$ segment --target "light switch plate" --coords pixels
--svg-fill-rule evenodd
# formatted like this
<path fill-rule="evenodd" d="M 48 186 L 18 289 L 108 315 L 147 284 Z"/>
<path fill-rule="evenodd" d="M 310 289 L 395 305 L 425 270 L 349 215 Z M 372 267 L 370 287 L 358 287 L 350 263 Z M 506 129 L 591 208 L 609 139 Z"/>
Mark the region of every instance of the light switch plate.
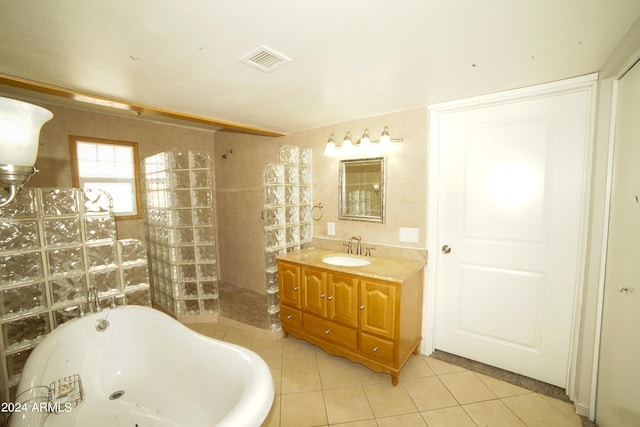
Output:
<path fill-rule="evenodd" d="M 404 227 L 400 227 L 399 232 L 399 238 L 400 242 L 417 243 L 419 242 L 419 228 Z"/>
<path fill-rule="evenodd" d="M 327 235 L 331 236 L 335 236 L 335 223 L 333 222 L 328 222 L 327 225 Z"/>

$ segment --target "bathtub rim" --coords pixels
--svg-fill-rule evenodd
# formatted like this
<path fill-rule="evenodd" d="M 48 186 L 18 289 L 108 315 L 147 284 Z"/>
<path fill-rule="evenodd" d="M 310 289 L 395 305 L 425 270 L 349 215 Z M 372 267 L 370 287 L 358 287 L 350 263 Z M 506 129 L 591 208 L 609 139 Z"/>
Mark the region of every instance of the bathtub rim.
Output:
<path fill-rule="evenodd" d="M 49 353 L 39 354 L 55 349 L 59 343 L 58 335 L 71 326 L 80 322 L 90 322 L 109 318 L 112 313 L 125 311 L 138 311 L 146 315 L 154 316 L 162 322 L 166 322 L 177 331 L 187 333 L 192 337 L 201 339 L 242 355 L 251 369 L 250 378 L 260 380 L 252 383 L 252 387 L 244 387 L 236 403 L 215 426 L 222 427 L 242 425 L 248 422 L 262 423 L 267 418 L 275 398 L 275 387 L 270 368 L 266 363 L 256 352 L 243 346 L 207 336 L 190 328 L 181 322 L 164 312 L 148 306 L 136 306 L 132 305 L 106 309 L 99 312 L 89 313 L 82 317 L 69 320 L 52 331 L 34 348 L 25 364 L 17 390 L 16 397 L 26 390 L 39 386 L 39 379 L 47 378 L 46 369 L 50 358 Z M 18 427 L 24 425 L 19 422 L 11 422 L 14 417 L 10 417 L 7 425 L 11 427 Z M 42 366 L 35 365 L 32 361 L 40 358 Z M 260 403 L 255 401 L 260 396 Z"/>

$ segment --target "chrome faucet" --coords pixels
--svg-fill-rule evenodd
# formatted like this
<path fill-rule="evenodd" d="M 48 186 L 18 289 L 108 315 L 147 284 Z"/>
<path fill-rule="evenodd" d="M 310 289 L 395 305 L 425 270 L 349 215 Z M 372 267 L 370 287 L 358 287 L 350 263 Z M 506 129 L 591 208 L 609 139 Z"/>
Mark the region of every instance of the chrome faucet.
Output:
<path fill-rule="evenodd" d="M 95 286 L 91 286 L 88 291 L 87 301 L 93 304 L 93 312 L 100 312 L 102 309 L 100 305 L 99 298 L 99 293 L 96 287 Z"/>
<path fill-rule="evenodd" d="M 356 254 L 358 255 L 362 255 L 361 236 L 353 236 L 350 241 L 356 240 L 357 244 L 356 249 Z"/>

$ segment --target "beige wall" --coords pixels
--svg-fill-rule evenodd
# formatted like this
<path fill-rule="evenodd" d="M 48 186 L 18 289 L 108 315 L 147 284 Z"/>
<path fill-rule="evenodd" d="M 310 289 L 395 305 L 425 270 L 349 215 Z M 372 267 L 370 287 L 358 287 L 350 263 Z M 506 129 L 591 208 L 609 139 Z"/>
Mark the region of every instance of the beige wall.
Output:
<path fill-rule="evenodd" d="M 347 241 L 351 236 L 358 235 L 367 243 L 419 248 L 426 248 L 426 236 L 427 168 L 427 108 L 420 108 L 337 124 L 307 131 L 301 133 L 306 144 L 313 149 L 313 204 L 323 204 L 323 218 L 319 221 L 314 222 L 314 237 L 334 238 Z M 335 134 L 337 142 L 342 140 L 347 131 L 351 131 L 354 141 L 362 134 L 365 128 L 369 129 L 372 140 L 377 140 L 385 125 L 389 127 L 392 138 L 402 138 L 403 142 L 396 144 L 396 150 L 386 156 L 386 178 L 387 183 L 386 202 L 386 219 L 384 224 L 363 222 L 338 220 L 338 180 L 339 158 L 323 156 L 325 144 L 331 133 Z M 399 227 L 410 227 L 419 228 L 419 243 L 399 242 Z M 327 222 L 335 222 L 336 236 L 327 236 Z"/>
<path fill-rule="evenodd" d="M 216 178 L 216 209 L 218 225 L 219 273 L 223 281 L 261 293 L 266 293 L 263 233 L 263 224 L 261 219 L 262 203 L 262 173 L 266 164 L 278 162 L 279 144 L 272 138 L 222 132 L 217 132 L 214 156 L 214 167 Z M 226 158 L 221 157 L 226 153 Z"/>
<path fill-rule="evenodd" d="M 426 212 L 427 110 L 424 108 L 377 116 L 295 133 L 281 138 L 269 138 L 220 132 L 216 134 L 215 163 L 220 275 L 223 280 L 261 293 L 265 293 L 264 268 L 264 255 L 262 235 L 262 175 L 265 165 L 279 162 L 279 148 L 285 144 L 313 149 L 313 204 L 323 203 L 323 219 L 314 222 L 314 236 L 345 240 L 354 235 L 360 235 L 366 243 L 421 248 L 426 248 Z M 332 132 L 340 141 L 349 130 L 355 139 L 368 127 L 372 140 L 377 140 L 385 125 L 389 127 L 393 138 L 404 138 L 395 151 L 387 156 L 387 216 L 384 224 L 338 220 L 338 158 L 323 156 L 325 143 Z M 413 227 L 421 229 L 419 243 L 404 243 L 399 241 L 399 227 Z M 335 222 L 336 236 L 327 236 L 327 222 Z M 226 158 L 221 157 L 230 150 Z"/>
<path fill-rule="evenodd" d="M 153 122 L 135 117 L 130 118 L 38 102 L 34 102 L 52 111 L 55 117 L 42 128 L 37 165 L 40 172 L 33 177 L 27 185 L 36 187 L 71 186 L 71 171 L 68 136 L 75 135 L 138 142 L 140 159 L 163 151 L 190 150 L 206 151 L 210 153 L 215 175 L 220 275 L 221 279 L 261 293 L 265 293 L 263 237 L 261 216 L 262 206 L 262 174 L 266 164 L 279 162 L 279 148 L 287 144 L 313 148 L 313 204 L 323 203 L 323 218 L 314 223 L 314 237 L 329 237 L 344 241 L 353 235 L 361 235 L 364 243 L 425 248 L 426 194 L 427 108 L 406 111 L 352 121 L 295 133 L 281 138 L 271 138 L 223 132 L 216 132 Z M 385 224 L 380 224 L 338 220 L 338 159 L 323 156 L 325 142 L 333 132 L 340 141 L 349 130 L 356 139 L 368 127 L 372 140 L 377 140 L 384 126 L 389 126 L 393 138 L 403 138 L 396 151 L 387 156 L 387 214 Z M 144 239 L 142 220 L 118 221 L 118 237 Z M 420 229 L 420 241 L 416 243 L 403 243 L 398 240 L 399 227 L 415 227 Z M 327 236 L 327 225 L 329 221 L 336 223 L 336 236 Z M 226 159 L 221 156 L 233 149 Z"/>
<path fill-rule="evenodd" d="M 89 112 L 88 111 L 37 102 L 29 101 L 49 109 L 53 114 L 53 119 L 44 125 L 40 134 L 40 146 L 35 167 L 41 171 L 29 179 L 28 186 L 37 187 L 71 187 L 71 166 L 69 158 L 69 135 L 91 136 L 92 137 L 137 142 L 140 160 L 148 156 L 165 151 L 194 150 L 206 151 L 213 155 L 213 146 L 214 132 L 210 131 L 156 123 L 143 119 L 122 117 L 114 115 Z M 132 238 L 144 240 L 144 232 L 142 220 L 117 221 L 118 239 Z"/>

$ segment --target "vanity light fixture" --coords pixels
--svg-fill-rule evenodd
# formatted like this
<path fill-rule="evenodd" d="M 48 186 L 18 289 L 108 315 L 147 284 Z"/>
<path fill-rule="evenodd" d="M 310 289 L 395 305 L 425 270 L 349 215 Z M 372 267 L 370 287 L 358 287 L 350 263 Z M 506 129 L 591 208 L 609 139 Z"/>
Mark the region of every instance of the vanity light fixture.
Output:
<path fill-rule="evenodd" d="M 343 140 L 341 148 L 344 152 L 349 153 L 353 148 L 352 138 L 351 135 L 350 131 L 348 131 Z"/>
<path fill-rule="evenodd" d="M 9 195 L 5 199 L 0 195 L 0 207 L 8 205 L 17 195 L 29 178 L 38 171 L 34 166 L 36 161 L 41 127 L 54 116 L 46 109 L 29 103 L 9 98 L 0 97 L 0 185 L 4 187 Z"/>
<path fill-rule="evenodd" d="M 354 156 L 365 157 L 378 156 L 385 152 L 390 151 L 393 147 L 393 143 L 403 142 L 401 138 L 391 138 L 388 126 L 385 126 L 382 133 L 379 141 L 371 141 L 369 135 L 369 130 L 365 129 L 361 138 L 355 142 L 352 141 L 351 132 L 348 131 L 341 145 L 337 146 L 335 140 L 334 134 L 331 134 L 326 144 L 324 154 L 326 156 Z"/>
<path fill-rule="evenodd" d="M 368 128 L 367 130 L 366 128 L 360 140 L 360 146 L 361 150 L 367 150 L 370 148 L 371 144 Z"/>
<path fill-rule="evenodd" d="M 335 141 L 335 135 L 331 134 L 329 139 L 326 144 L 324 154 L 326 156 L 333 156 L 337 154 L 337 151 Z"/>
<path fill-rule="evenodd" d="M 381 135 L 380 140 L 379 142 L 381 147 L 388 148 L 391 144 L 391 140 L 389 132 L 388 126 L 385 126 Z"/>

